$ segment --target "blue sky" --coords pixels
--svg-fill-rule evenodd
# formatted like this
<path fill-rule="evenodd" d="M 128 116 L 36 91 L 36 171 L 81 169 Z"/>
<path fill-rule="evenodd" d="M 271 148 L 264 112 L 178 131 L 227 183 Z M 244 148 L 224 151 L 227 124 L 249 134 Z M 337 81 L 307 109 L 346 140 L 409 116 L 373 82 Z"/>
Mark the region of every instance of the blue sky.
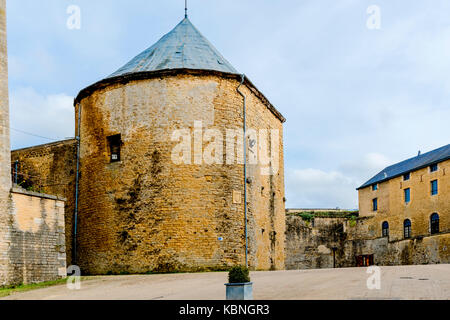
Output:
<path fill-rule="evenodd" d="M 450 2 L 443 0 L 428 1 L 386 0 L 286 0 L 282 1 L 262 0 L 189 0 L 189 16 L 194 25 L 205 35 L 237 70 L 246 74 L 287 119 L 284 135 L 287 207 L 330 207 L 357 208 L 357 187 L 388 165 L 450 143 L 450 18 Z M 50 138 L 61 139 L 74 135 L 72 98 L 83 88 L 109 75 L 172 29 L 184 16 L 184 1 L 114 0 L 7 0 L 11 120 L 13 149 L 51 141 L 19 133 L 17 129 Z M 69 30 L 66 26 L 68 6 L 74 4 L 81 8 L 81 30 Z M 378 5 L 381 11 L 381 29 L 371 30 L 365 25 L 370 16 L 366 9 L 371 5 Z"/>

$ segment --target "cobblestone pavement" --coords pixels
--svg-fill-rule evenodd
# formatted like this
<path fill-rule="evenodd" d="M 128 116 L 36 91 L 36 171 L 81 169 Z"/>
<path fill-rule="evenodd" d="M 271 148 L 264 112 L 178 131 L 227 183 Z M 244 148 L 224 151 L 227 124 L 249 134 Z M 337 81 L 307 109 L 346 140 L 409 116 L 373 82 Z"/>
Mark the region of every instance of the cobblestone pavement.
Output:
<path fill-rule="evenodd" d="M 381 289 L 370 290 L 367 286 L 367 280 L 372 275 L 367 273 L 367 268 L 330 269 L 266 272 L 252 272 L 251 277 L 254 284 L 254 300 L 310 300 L 325 299 L 329 300 L 394 299 L 450 299 L 450 265 L 381 267 Z M 81 299 L 86 300 L 109 299 L 120 300 L 220 300 L 225 299 L 225 285 L 227 278 L 227 273 L 216 273 L 114 276 L 99 277 L 82 282 L 80 290 L 70 290 L 64 285 L 19 293 L 3 298 L 11 300 L 21 299 L 54 300 L 73 300 Z"/>

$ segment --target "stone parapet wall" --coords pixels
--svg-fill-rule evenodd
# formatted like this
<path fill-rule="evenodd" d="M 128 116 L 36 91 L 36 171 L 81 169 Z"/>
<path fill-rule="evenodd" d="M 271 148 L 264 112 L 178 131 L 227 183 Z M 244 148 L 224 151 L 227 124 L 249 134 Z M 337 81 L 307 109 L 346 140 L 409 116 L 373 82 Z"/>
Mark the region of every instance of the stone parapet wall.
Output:
<path fill-rule="evenodd" d="M 1 244 L 2 254 L 7 263 L 2 270 L 0 286 L 15 284 L 26 284 L 54 280 L 66 276 L 65 232 L 64 211 L 64 199 L 51 196 L 33 193 L 15 187 L 10 194 L 10 210 L 7 223 L 0 225 L 0 232 L 5 235 Z"/>

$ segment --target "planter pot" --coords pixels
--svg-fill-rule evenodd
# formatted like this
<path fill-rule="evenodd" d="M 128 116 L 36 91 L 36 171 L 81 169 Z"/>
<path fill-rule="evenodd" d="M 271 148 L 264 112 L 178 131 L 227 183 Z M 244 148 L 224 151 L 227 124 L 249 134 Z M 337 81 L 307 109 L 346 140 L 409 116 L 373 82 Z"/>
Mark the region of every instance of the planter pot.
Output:
<path fill-rule="evenodd" d="M 252 288 L 253 282 L 248 282 L 250 283 L 233 283 L 225 284 L 226 288 L 226 299 L 229 300 L 253 300 L 253 286 Z"/>

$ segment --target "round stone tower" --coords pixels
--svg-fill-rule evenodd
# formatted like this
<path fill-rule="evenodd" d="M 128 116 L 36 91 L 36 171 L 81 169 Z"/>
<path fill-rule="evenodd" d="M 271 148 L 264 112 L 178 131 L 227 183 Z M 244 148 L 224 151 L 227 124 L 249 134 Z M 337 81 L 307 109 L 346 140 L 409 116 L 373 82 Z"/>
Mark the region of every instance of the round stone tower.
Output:
<path fill-rule="evenodd" d="M 75 101 L 76 118 L 76 131 L 80 133 L 80 158 L 79 193 L 76 234 L 76 262 L 87 274 L 164 272 L 175 271 L 217 270 L 245 263 L 246 249 L 245 217 L 247 212 L 247 251 L 250 268 L 263 270 L 284 268 L 284 183 L 282 129 L 283 117 L 247 78 L 241 76 L 191 23 L 186 17 L 168 34 L 109 77 L 81 91 Z M 247 164 L 244 172 L 243 152 L 244 100 L 238 89 L 245 97 L 245 114 L 247 131 L 255 133 L 247 138 Z M 267 146 L 269 161 L 257 156 Z"/>

